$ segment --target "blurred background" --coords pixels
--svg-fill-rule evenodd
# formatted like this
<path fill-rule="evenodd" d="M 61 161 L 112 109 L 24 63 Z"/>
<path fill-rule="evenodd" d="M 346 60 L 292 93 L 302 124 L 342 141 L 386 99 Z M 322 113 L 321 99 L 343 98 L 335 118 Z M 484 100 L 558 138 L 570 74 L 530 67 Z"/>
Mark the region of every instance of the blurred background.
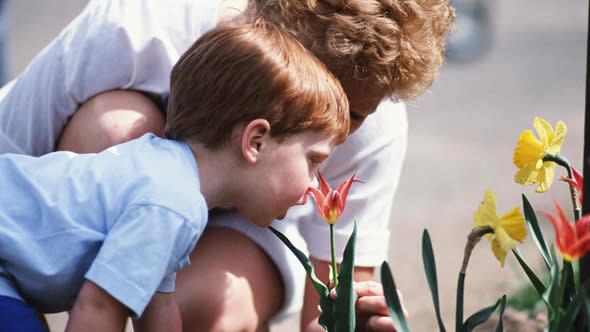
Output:
<path fill-rule="evenodd" d="M 536 194 L 533 187 L 522 187 L 512 181 L 517 168 L 512 164 L 512 154 L 520 133 L 527 129 L 532 130 L 534 116 L 542 117 L 553 126 L 560 119 L 569 127 L 561 153 L 578 169 L 582 168 L 588 2 L 581 0 L 556 1 L 542 0 L 454 0 L 458 9 L 457 30 L 450 38 L 448 58 L 430 91 L 418 99 L 408 102 L 409 132 L 409 147 L 401 180 L 393 206 L 390 263 L 397 285 L 403 293 L 411 328 L 415 331 L 432 331 L 437 329 L 433 307 L 422 266 L 421 253 L 421 238 L 424 228 L 430 232 L 436 257 L 442 313 L 448 329 L 454 325 L 455 289 L 466 237 L 472 226 L 472 217 L 488 188 L 496 192 L 500 216 L 521 203 L 521 194 L 525 193 L 536 210 L 552 210 L 554 198 L 570 211 L 568 186 L 557 180 L 546 194 Z M 31 60 L 85 6 L 86 0 L 0 0 L 5 7 L 0 17 L 0 33 L 4 33 L 8 76 L 14 76 L 21 72 Z M 503 269 L 494 257 L 486 240 L 482 240 L 473 253 L 466 276 L 465 316 L 493 303 L 503 294 L 513 294 L 525 285 L 526 281 L 513 256 L 509 255 Z M 528 236 L 520 250 L 529 264 L 538 268 L 541 260 L 532 241 Z M 298 317 L 272 327 L 272 331 L 296 331 Z M 56 331 L 63 330 L 63 315 L 50 316 Z M 549 223 L 540 217 L 548 239 L 553 239 Z M 565 175 L 564 170 L 557 168 L 557 176 Z"/>

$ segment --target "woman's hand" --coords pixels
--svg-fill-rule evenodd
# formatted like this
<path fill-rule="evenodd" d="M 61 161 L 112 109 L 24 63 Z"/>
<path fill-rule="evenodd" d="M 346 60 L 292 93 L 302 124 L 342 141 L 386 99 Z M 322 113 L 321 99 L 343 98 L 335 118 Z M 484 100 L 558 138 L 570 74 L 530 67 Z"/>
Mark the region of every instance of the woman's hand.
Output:
<path fill-rule="evenodd" d="M 364 281 L 360 282 L 354 282 L 353 289 L 357 295 L 356 308 L 356 315 L 357 319 L 356 328 L 356 332 L 396 332 L 393 321 L 389 315 L 387 309 L 386 301 L 383 293 L 383 289 L 381 284 L 375 281 Z M 332 298 L 336 297 L 335 289 L 332 289 L 330 294 Z M 402 299 L 400 291 L 397 295 Z M 407 313 L 404 307 L 404 313 L 407 317 Z"/>

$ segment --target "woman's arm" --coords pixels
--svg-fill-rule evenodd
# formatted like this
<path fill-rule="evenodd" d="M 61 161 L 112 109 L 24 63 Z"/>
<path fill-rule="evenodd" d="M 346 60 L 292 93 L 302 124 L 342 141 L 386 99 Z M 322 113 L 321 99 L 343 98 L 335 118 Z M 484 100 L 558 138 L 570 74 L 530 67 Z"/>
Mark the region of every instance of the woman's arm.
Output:
<path fill-rule="evenodd" d="M 125 321 L 128 315 L 128 309 L 122 304 L 97 285 L 87 279 L 83 285 L 72 309 L 68 323 L 66 328 L 66 332 L 83 331 L 100 331 L 109 332 L 107 331 L 119 332 L 123 329 Z"/>
<path fill-rule="evenodd" d="M 134 321 L 134 328 L 136 332 L 181 331 L 182 327 L 180 313 L 174 297 L 174 293 L 166 293 L 156 292 L 152 298 L 146 309 L 141 317 Z"/>

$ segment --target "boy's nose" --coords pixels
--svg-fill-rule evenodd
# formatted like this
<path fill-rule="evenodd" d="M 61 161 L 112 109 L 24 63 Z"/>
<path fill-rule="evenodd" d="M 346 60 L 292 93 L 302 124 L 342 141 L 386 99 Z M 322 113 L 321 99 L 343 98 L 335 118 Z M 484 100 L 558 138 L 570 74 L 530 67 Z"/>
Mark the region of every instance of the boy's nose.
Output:
<path fill-rule="evenodd" d="M 319 186 L 318 178 L 315 175 L 312 179 L 310 186 L 316 188 L 320 187 Z"/>

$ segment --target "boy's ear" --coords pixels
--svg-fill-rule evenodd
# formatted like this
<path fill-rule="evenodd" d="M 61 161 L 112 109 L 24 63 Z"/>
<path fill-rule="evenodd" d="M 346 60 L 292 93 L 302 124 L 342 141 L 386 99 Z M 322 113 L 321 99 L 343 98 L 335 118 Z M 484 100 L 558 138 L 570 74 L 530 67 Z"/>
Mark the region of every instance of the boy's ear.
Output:
<path fill-rule="evenodd" d="M 241 142 L 241 150 L 243 155 L 249 163 L 255 163 L 259 158 L 260 153 L 264 147 L 267 141 L 270 137 L 270 125 L 268 121 L 264 119 L 255 119 L 247 124 L 242 133 Z"/>

